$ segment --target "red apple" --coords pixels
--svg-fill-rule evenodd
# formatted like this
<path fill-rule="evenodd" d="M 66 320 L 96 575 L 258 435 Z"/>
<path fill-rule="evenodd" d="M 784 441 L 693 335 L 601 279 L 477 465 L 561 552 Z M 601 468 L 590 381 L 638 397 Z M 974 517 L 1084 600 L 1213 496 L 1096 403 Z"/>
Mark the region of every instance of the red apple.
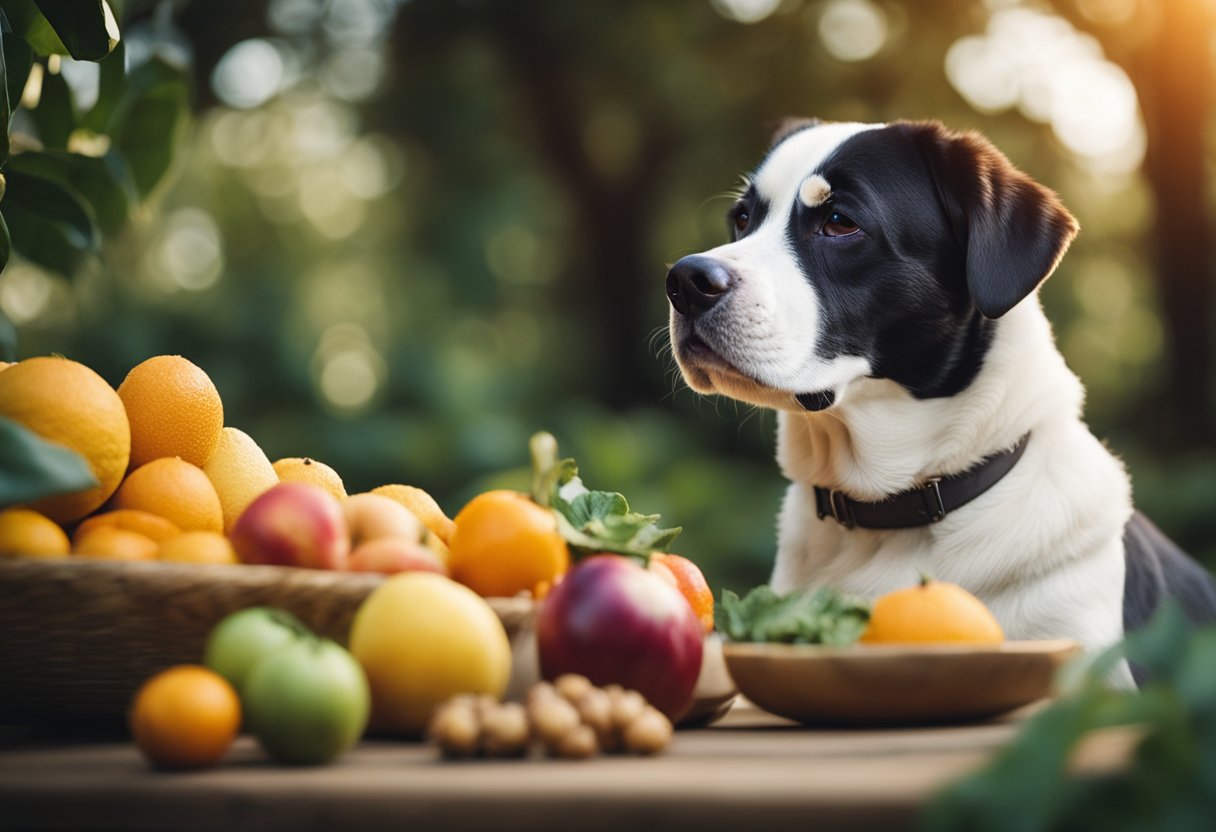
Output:
<path fill-rule="evenodd" d="M 254 500 L 237 519 L 229 537 L 243 563 L 283 565 L 327 569 L 344 569 L 350 549 L 348 529 L 339 502 L 323 489 L 309 484 L 289 482 L 272 487 Z"/>
<path fill-rule="evenodd" d="M 596 555 L 580 562 L 550 592 L 539 610 L 536 633 L 542 675 L 549 680 L 569 672 L 585 675 L 596 685 L 618 684 L 637 691 L 674 722 L 690 707 L 701 666 L 703 645 L 701 625 L 685 598 L 668 582 L 629 559 L 614 555 Z"/>
<path fill-rule="evenodd" d="M 399 537 L 384 537 L 370 540 L 359 545 L 351 553 L 347 568 L 352 571 L 392 574 L 401 572 L 420 571 L 431 572 L 446 575 L 447 571 L 437 555 L 422 543 Z"/>

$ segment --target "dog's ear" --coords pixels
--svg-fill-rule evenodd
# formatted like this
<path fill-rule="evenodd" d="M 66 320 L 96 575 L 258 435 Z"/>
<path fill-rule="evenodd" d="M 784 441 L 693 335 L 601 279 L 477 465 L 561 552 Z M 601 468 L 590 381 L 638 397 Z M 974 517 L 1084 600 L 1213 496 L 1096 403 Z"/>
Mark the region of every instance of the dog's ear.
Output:
<path fill-rule="evenodd" d="M 770 151 L 791 135 L 806 129 L 817 126 L 823 123 L 820 119 L 812 117 L 786 117 L 771 128 Z"/>
<path fill-rule="evenodd" d="M 998 318 L 1035 290 L 1054 270 L 1080 227 L 1055 194 L 1015 167 L 995 146 L 977 133 L 953 133 L 937 123 L 911 123 L 906 125 L 925 154 L 936 182 L 938 192 L 965 253 L 967 287 L 976 306 L 987 318 Z"/>

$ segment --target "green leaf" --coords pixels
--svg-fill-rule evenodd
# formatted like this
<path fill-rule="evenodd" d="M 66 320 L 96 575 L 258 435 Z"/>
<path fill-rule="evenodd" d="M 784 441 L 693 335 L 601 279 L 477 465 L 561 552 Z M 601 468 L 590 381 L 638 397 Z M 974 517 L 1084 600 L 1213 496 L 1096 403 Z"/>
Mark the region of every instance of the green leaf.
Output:
<path fill-rule="evenodd" d="M 71 57 L 78 60 L 98 61 L 106 56 L 118 41 L 119 35 L 114 17 L 104 0 L 35 0 L 36 5 L 55 32 Z"/>
<path fill-rule="evenodd" d="M 78 195 L 68 187 L 45 177 L 21 172 L 10 167 L 6 174 L 7 190 L 4 202 L 4 212 L 16 249 L 26 257 L 50 269 L 69 274 L 75 269 L 84 253 L 97 249 L 100 238 L 91 211 Z"/>
<path fill-rule="evenodd" d="M 178 146 L 184 139 L 188 124 L 190 93 L 188 75 L 157 57 L 137 68 L 129 77 L 127 94 L 115 109 L 107 129 L 113 140 L 114 145 L 128 162 L 136 185 L 141 195 L 146 196 L 155 188 L 170 168 Z"/>
<path fill-rule="evenodd" d="M 20 424 L 0 416 L 0 507 L 25 504 L 44 497 L 92 488 L 98 484 L 88 465 L 80 455 L 64 447 L 48 443 Z"/>
<path fill-rule="evenodd" d="M 0 5 L 10 22 L 13 31 L 25 39 L 36 54 L 43 56 L 69 54 L 68 50 L 54 28 L 32 0 L 0 0 Z"/>
<path fill-rule="evenodd" d="M 754 589 L 742 598 L 725 589 L 716 610 L 716 627 L 729 639 L 740 642 L 771 642 L 846 646 L 858 641 L 869 620 L 870 607 L 865 601 L 824 587 L 812 592 L 796 592 L 785 595 L 779 595 L 766 585 Z"/>
<path fill-rule="evenodd" d="M 2 35 L 5 69 L 5 86 L 9 104 L 9 116 L 11 125 L 11 115 L 19 106 L 33 62 L 33 53 L 28 43 L 21 36 L 7 31 Z"/>
<path fill-rule="evenodd" d="M 10 169 L 43 177 L 67 186 L 87 202 L 102 232 L 112 235 L 123 226 L 138 198 L 125 160 L 113 150 L 100 157 L 92 157 L 64 151 L 26 152 L 13 157 L 10 163 Z"/>
<path fill-rule="evenodd" d="M 588 490 L 578 476 L 577 466 L 573 458 L 557 459 L 557 441 L 548 432 L 539 432 L 532 437 L 529 444 L 533 465 L 532 498 L 537 504 L 551 508 L 557 517 L 559 531 L 576 554 L 590 554 L 608 552 L 634 557 L 647 562 L 653 552 L 666 550 L 681 532 L 681 528 L 660 528 L 657 524 L 660 515 L 644 515 L 631 510 L 625 497 L 618 493 Z"/>
<path fill-rule="evenodd" d="M 7 225 L 2 214 L 0 214 L 0 272 L 6 267 L 11 254 L 11 239 Z M 4 178 L 1 173 L 0 178 Z"/>
<path fill-rule="evenodd" d="M 44 72 L 42 80 L 41 93 L 38 105 L 29 112 L 38 129 L 41 142 L 44 148 L 62 150 L 67 148 L 69 138 L 76 126 L 77 121 L 71 89 L 61 74 Z"/>

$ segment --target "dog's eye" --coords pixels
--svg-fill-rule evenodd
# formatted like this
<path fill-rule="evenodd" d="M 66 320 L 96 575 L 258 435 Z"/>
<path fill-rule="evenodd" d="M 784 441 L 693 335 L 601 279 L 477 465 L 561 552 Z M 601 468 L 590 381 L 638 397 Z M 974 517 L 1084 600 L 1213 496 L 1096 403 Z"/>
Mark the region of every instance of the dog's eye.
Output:
<path fill-rule="evenodd" d="M 826 236 L 835 237 L 848 236 L 856 233 L 861 230 L 856 223 L 846 216 L 839 212 L 832 212 L 825 221 L 821 229 L 821 233 Z"/>
<path fill-rule="evenodd" d="M 748 226 L 751 217 L 745 209 L 741 209 L 736 211 L 733 217 L 733 226 L 738 233 L 744 232 Z"/>

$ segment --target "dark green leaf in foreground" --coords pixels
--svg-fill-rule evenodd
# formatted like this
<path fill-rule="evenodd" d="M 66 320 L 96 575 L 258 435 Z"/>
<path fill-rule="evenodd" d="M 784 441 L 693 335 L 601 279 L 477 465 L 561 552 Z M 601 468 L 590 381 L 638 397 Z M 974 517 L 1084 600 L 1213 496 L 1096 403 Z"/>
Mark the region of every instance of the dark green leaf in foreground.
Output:
<path fill-rule="evenodd" d="M 11 32 L 5 32 L 2 36 L 4 59 L 4 82 L 9 105 L 8 115 L 11 122 L 11 115 L 19 106 L 33 63 L 33 53 L 28 43 L 20 36 Z M 7 131 L 9 122 L 4 125 Z"/>
<path fill-rule="evenodd" d="M 727 589 L 723 591 L 721 600 L 716 609 L 716 628 L 730 640 L 740 642 L 770 642 L 840 646 L 852 644 L 860 637 L 869 620 L 870 608 L 865 601 L 824 587 L 812 592 L 801 592 L 779 595 L 765 584 L 754 589 L 742 598 Z"/>
<path fill-rule="evenodd" d="M 76 126 L 76 117 L 71 89 L 61 74 L 53 74 L 48 72 L 43 75 L 40 98 L 37 106 L 28 111 L 37 127 L 41 144 L 48 149 L 65 150 L 71 135 Z"/>
<path fill-rule="evenodd" d="M 133 71 L 128 78 L 127 92 L 111 114 L 106 132 L 111 135 L 115 147 L 129 163 L 133 179 L 141 195 L 147 196 L 162 179 L 170 167 L 178 146 L 183 140 L 188 126 L 190 91 L 188 76 L 185 72 L 158 58 L 154 58 Z"/>
<path fill-rule="evenodd" d="M 14 156 L 10 163 L 11 169 L 52 180 L 68 187 L 88 204 L 102 232 L 112 234 L 119 230 L 127 220 L 137 197 L 125 160 L 112 150 L 99 158 L 61 151 L 27 152 Z"/>
<path fill-rule="evenodd" d="M 43 56 L 68 54 L 68 50 L 54 28 L 33 0 L 1 0 L 0 5 L 9 21 L 14 32 L 24 38 L 36 53 Z M 84 4 L 90 0 L 81 0 Z"/>
<path fill-rule="evenodd" d="M 17 250 L 31 260 L 50 269 L 66 274 L 72 273 L 84 253 L 97 249 L 99 236 L 91 211 L 73 190 L 51 179 L 17 170 L 11 166 L 6 175 L 6 193 L 3 205 L 4 215 Z"/>
<path fill-rule="evenodd" d="M 6 418 L 0 418 L 0 507 L 24 504 L 48 496 L 82 490 L 96 486 L 97 481 L 83 458 L 71 450 L 46 442 L 23 426 Z"/>
<path fill-rule="evenodd" d="M 98 61 L 109 53 L 118 39 L 117 25 L 104 0 L 35 0 L 37 6 L 57 35 L 68 53 L 77 60 Z"/>

